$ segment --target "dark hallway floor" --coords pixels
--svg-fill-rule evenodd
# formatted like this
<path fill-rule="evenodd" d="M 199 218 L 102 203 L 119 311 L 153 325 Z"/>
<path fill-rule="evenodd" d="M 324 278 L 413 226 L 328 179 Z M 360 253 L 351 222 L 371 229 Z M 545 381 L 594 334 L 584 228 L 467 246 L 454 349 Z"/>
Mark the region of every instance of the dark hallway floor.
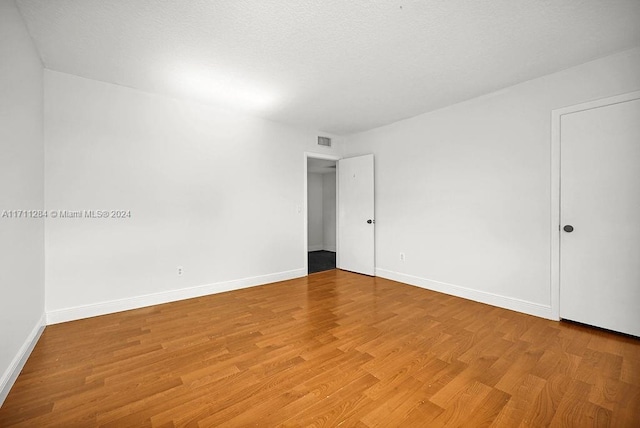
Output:
<path fill-rule="evenodd" d="M 308 274 L 334 269 L 336 268 L 336 252 L 327 251 L 321 250 L 323 251 L 316 251 L 308 252 Z"/>

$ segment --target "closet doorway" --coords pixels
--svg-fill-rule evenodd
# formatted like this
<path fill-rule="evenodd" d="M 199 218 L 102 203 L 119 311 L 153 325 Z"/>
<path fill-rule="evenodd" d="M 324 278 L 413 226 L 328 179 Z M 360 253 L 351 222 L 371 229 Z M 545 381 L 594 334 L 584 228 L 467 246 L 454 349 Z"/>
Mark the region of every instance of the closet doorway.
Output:
<path fill-rule="evenodd" d="M 307 250 L 308 274 L 329 270 L 336 268 L 337 206 L 336 160 L 307 157 Z"/>

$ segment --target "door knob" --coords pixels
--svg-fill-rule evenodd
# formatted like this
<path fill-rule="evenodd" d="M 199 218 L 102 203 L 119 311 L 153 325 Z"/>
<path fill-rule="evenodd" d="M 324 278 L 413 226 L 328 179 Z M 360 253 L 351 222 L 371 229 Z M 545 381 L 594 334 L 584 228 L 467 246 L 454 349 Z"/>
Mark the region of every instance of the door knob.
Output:
<path fill-rule="evenodd" d="M 368 219 L 367 222 L 369 224 L 375 223 L 375 221 L 371 219 Z"/>
<path fill-rule="evenodd" d="M 564 231 L 569 233 L 573 232 L 574 228 L 572 225 L 565 225 L 563 228 Z"/>

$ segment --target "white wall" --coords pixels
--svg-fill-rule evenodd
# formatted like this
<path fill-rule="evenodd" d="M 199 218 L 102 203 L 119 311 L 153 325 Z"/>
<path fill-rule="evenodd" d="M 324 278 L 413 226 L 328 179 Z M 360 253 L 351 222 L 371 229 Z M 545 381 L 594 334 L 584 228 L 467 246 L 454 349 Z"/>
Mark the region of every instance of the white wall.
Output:
<path fill-rule="evenodd" d="M 308 191 L 308 251 L 315 251 L 322 250 L 324 246 L 323 241 L 324 238 L 323 233 L 324 224 L 323 217 L 323 181 L 322 174 L 318 173 L 308 173 L 307 181 Z"/>
<path fill-rule="evenodd" d="M 43 210 L 43 70 L 39 57 L 13 0 L 0 0 L 0 269 L 0 404 L 3 402 L 40 333 L 44 324 L 44 265 L 43 220 L 24 218 L 1 218 L 2 210 Z"/>
<path fill-rule="evenodd" d="M 336 252 L 336 172 L 331 173 L 326 173 L 322 174 L 323 192 L 322 198 L 323 200 L 323 250 Z"/>
<path fill-rule="evenodd" d="M 421 286 L 542 316 L 551 317 L 550 250 L 551 223 L 550 166 L 551 110 L 561 107 L 640 89 L 640 47 L 512 87 L 492 94 L 380 128 L 348 137 L 345 149 L 347 155 L 374 153 L 376 164 L 376 274 Z M 399 252 L 406 253 L 406 261 L 400 261 Z"/>
<path fill-rule="evenodd" d="M 302 216 L 304 199 L 304 153 L 315 146 L 317 132 L 297 129 L 253 117 L 46 70 L 45 78 L 46 207 L 50 210 L 131 210 L 131 219 L 46 219 L 46 265 L 47 311 L 50 322 L 55 322 L 305 275 L 304 220 Z M 184 275 L 179 277 L 176 273 L 177 266 L 184 266 Z M 330 152 L 336 154 L 339 143 Z"/>
<path fill-rule="evenodd" d="M 336 177 L 335 173 L 308 173 L 307 184 L 308 182 L 308 251 L 316 251 L 323 250 L 336 252 Z"/>

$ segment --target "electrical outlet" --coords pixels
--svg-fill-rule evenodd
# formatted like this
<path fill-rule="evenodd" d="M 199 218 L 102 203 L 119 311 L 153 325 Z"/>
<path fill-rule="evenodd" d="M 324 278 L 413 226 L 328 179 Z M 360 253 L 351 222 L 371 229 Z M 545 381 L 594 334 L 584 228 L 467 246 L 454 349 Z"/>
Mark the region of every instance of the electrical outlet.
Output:
<path fill-rule="evenodd" d="M 399 255 L 400 259 L 400 261 L 404 262 L 405 260 L 405 253 L 401 252 Z"/>
<path fill-rule="evenodd" d="M 184 271 L 184 268 L 182 266 L 178 266 L 177 269 L 177 274 L 178 276 L 182 276 Z"/>

